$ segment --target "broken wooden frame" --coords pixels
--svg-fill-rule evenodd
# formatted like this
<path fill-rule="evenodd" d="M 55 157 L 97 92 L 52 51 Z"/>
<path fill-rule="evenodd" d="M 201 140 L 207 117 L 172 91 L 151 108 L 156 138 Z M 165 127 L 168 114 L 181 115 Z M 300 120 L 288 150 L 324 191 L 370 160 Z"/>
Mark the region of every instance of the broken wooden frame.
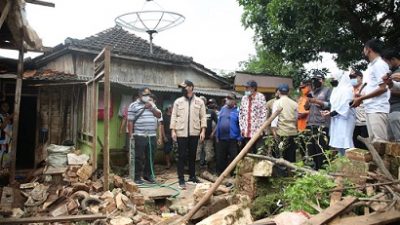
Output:
<path fill-rule="evenodd" d="M 92 138 L 92 161 L 94 170 L 98 169 L 97 168 L 97 135 L 98 107 L 98 93 L 99 83 L 103 78 L 104 82 L 104 134 L 103 155 L 103 164 L 104 182 L 103 180 L 104 191 L 109 190 L 109 130 L 110 96 L 110 77 L 111 55 L 111 51 L 110 47 L 105 47 L 95 58 L 93 61 L 94 63 L 94 74 L 93 78 L 86 82 L 87 89 L 88 91 L 90 86 L 92 90 L 87 96 L 91 99 L 91 122 L 92 130 L 91 134 Z"/>

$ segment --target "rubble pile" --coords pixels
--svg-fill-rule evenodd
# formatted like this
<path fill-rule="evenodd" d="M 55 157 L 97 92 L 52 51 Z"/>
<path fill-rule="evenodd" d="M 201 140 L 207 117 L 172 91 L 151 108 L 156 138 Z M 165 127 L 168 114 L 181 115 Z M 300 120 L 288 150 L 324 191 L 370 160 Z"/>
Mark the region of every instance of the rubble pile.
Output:
<path fill-rule="evenodd" d="M 145 198 L 136 185 L 131 179 L 122 178 L 116 175 L 111 176 L 111 191 L 104 191 L 102 177 L 97 177 L 94 173 L 93 168 L 88 162 L 89 158 L 85 154 L 79 155 L 72 153 L 68 153 L 68 165 L 64 166 L 54 167 L 49 166 L 44 169 L 42 175 L 35 177 L 32 182 L 27 183 L 23 183 L 17 186 L 10 186 L 1 188 L 0 217 L 4 220 L 16 221 L 30 218 L 37 221 L 38 223 L 42 220 L 48 222 L 59 221 L 65 218 L 65 221 L 83 220 L 94 221 L 94 224 L 110 224 L 114 225 L 135 224 L 145 225 L 146 224 L 155 224 L 161 221 L 161 216 L 153 215 L 145 210 Z"/>

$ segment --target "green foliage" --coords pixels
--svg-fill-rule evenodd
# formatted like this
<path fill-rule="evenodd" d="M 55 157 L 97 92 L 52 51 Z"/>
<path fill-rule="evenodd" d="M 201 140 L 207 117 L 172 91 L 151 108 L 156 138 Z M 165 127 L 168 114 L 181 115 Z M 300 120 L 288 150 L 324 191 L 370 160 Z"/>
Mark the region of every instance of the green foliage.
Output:
<path fill-rule="evenodd" d="M 318 213 L 317 212 L 312 205 L 318 206 L 321 208 L 325 208 L 329 206 L 330 200 L 330 193 L 326 191 L 335 187 L 335 183 L 330 179 L 326 176 L 320 173 L 316 173 L 318 174 L 312 175 L 307 174 L 297 180 L 285 190 L 284 196 L 288 204 L 287 207 L 288 210 L 293 211 L 303 210 L 312 214 Z"/>
<path fill-rule="evenodd" d="M 363 0 L 251 0 L 238 0 L 239 5 L 243 6 L 244 10 L 242 17 L 243 26 L 254 29 L 256 36 L 255 41 L 263 47 L 259 48 L 268 54 L 272 53 L 277 56 L 283 56 L 283 61 L 299 65 L 311 61 L 319 59 L 321 51 L 337 54 L 336 62 L 342 67 L 346 67 L 362 60 L 361 51 L 364 43 L 371 38 L 381 38 L 390 46 L 395 46 L 399 44 L 400 30 L 400 1 L 396 0 L 391 1 L 383 0 L 368 1 Z"/>

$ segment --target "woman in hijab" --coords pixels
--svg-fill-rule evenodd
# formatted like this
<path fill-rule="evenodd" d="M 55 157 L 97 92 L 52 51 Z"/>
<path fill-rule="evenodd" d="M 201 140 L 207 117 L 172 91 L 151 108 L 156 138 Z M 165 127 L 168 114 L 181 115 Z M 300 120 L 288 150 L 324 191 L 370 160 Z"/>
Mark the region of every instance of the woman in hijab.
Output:
<path fill-rule="evenodd" d="M 331 116 L 330 133 L 330 140 L 329 145 L 339 151 L 342 156 L 345 154 L 345 149 L 354 147 L 352 137 L 356 121 L 355 113 L 353 108 L 351 108 L 349 103 L 353 100 L 352 85 L 349 76 L 344 75 L 344 73 L 339 73 L 334 75 L 331 83 L 334 88 L 333 89 L 330 99 L 331 107 L 331 111 L 325 111 L 321 113 L 325 116 Z"/>

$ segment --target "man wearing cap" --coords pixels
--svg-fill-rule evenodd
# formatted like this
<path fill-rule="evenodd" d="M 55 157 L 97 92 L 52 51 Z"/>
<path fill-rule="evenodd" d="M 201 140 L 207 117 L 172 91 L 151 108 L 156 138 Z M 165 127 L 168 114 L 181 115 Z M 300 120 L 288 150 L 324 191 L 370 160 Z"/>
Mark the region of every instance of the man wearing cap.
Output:
<path fill-rule="evenodd" d="M 322 151 L 328 149 L 329 125 L 330 119 L 324 117 L 321 113 L 321 111 L 326 110 L 330 110 L 330 101 L 331 89 L 324 86 L 324 82 L 325 78 L 323 74 L 317 71 L 313 75 L 311 79 L 311 86 L 312 92 L 307 96 L 308 98 L 305 104 L 305 109 L 310 111 L 309 112 L 307 123 L 307 129 L 311 132 L 310 137 L 312 137 L 307 146 L 308 155 L 312 156 L 314 163 L 314 169 L 319 170 L 322 166 L 326 158 Z"/>
<path fill-rule="evenodd" d="M 139 98 L 128 107 L 128 124 L 129 136 L 134 138 L 135 142 L 134 150 L 131 148 L 131 163 L 133 152 L 135 157 L 134 164 L 130 169 L 133 170 L 134 178 L 135 183 L 139 184 L 143 184 L 142 176 L 145 181 L 151 183 L 155 183 L 153 175 L 151 173 L 151 169 L 153 165 L 154 154 L 157 146 L 156 141 L 157 130 L 158 124 L 158 120 L 161 116 L 161 111 L 156 106 L 150 97 L 151 93 L 149 88 L 144 88 L 139 91 Z"/>
<path fill-rule="evenodd" d="M 266 101 L 264 95 L 261 93 L 257 92 L 257 81 L 251 80 L 246 83 L 246 88 L 245 95 L 242 97 L 240 110 L 239 113 L 239 123 L 242 137 L 244 137 L 244 144 L 246 144 L 261 127 L 267 118 L 266 105 Z M 262 139 L 259 139 L 256 144 L 252 146 L 252 152 L 256 153 L 258 148 L 262 146 Z"/>
<path fill-rule="evenodd" d="M 296 149 L 297 147 L 294 140 L 297 134 L 297 108 L 298 106 L 296 102 L 288 97 L 289 90 L 289 86 L 286 84 L 280 84 L 278 87 L 279 96 L 280 98 L 274 102 L 273 109 L 273 113 L 278 110 L 282 109 L 281 113 L 272 121 L 271 126 L 272 132 L 277 143 L 280 143 L 276 146 L 284 146 L 283 149 L 275 149 L 274 154 L 279 157 L 281 156 L 280 151 L 284 159 L 291 162 L 296 162 Z"/>
<path fill-rule="evenodd" d="M 362 103 L 360 106 L 355 108 L 356 122 L 355 128 L 353 134 L 353 139 L 354 147 L 357 148 L 363 149 L 367 149 L 367 148 L 364 143 L 363 143 L 356 138 L 359 136 L 366 138 L 368 137 L 368 132 L 366 124 L 366 116 L 364 106 Z M 350 77 L 350 81 L 353 87 L 353 93 L 354 97 L 357 97 L 363 94 L 364 94 L 362 87 L 363 75 L 360 71 L 356 70 L 352 70 L 349 76 Z"/>
<path fill-rule="evenodd" d="M 203 100 L 193 94 L 194 85 L 191 81 L 187 80 L 177 86 L 181 88 L 183 96 L 175 100 L 171 117 L 171 122 L 170 126 L 172 139 L 178 143 L 178 165 L 177 169 L 180 188 L 185 189 L 186 187 L 184 176 L 184 170 L 185 160 L 189 159 L 189 182 L 195 183 L 199 183 L 195 173 L 195 166 L 196 152 L 199 139 L 200 137 L 200 141 L 204 141 L 205 137 L 205 131 L 207 126 L 206 109 Z"/>
<path fill-rule="evenodd" d="M 229 163 L 237 156 L 238 152 L 238 148 L 242 140 L 240 132 L 239 121 L 239 111 L 236 105 L 236 95 L 232 93 L 229 93 L 226 98 L 225 105 L 222 107 L 218 117 L 218 121 L 216 131 L 217 151 L 216 149 L 217 171 L 219 176 L 226 168 Z"/>

